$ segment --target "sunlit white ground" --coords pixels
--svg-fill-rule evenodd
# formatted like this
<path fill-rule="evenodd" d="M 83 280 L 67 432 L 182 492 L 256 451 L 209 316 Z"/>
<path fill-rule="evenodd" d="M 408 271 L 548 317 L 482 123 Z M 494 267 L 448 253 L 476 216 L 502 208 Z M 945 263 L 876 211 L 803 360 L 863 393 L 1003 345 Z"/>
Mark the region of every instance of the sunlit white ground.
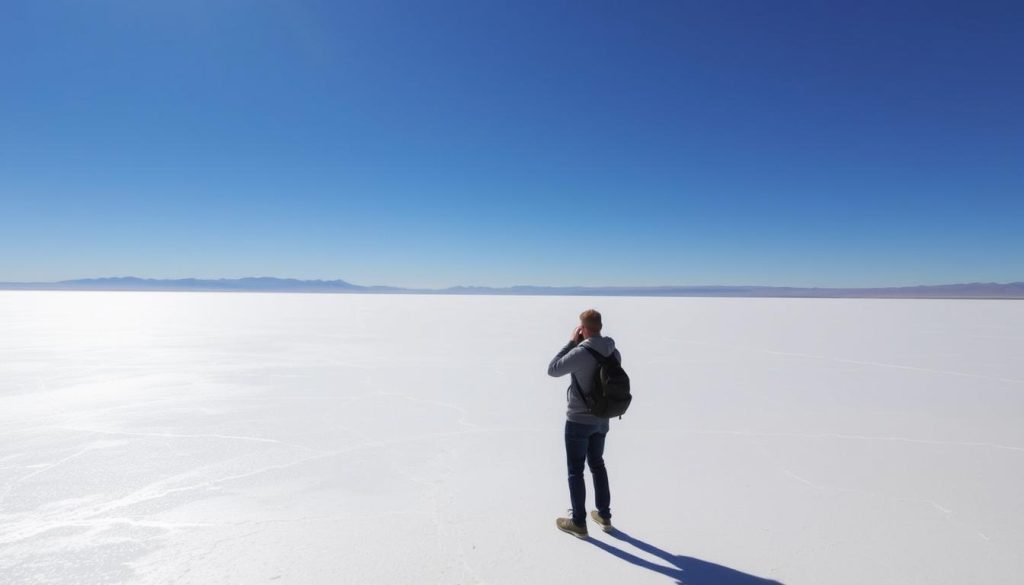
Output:
<path fill-rule="evenodd" d="M 684 583 L 688 585 L 837 584 L 1018 584 L 1024 574 L 1024 301 L 964 301 L 394 296 L 195 293 L 0 292 L 0 583 L 292 584 L 387 583 Z M 546 364 L 567 338 L 580 310 L 594 306 L 605 314 L 606 333 L 617 340 L 634 387 L 634 406 L 609 434 L 606 452 L 618 534 L 602 534 L 591 524 L 591 541 L 576 540 L 553 527 L 568 505 L 562 437 L 566 380 L 546 377 Z"/>

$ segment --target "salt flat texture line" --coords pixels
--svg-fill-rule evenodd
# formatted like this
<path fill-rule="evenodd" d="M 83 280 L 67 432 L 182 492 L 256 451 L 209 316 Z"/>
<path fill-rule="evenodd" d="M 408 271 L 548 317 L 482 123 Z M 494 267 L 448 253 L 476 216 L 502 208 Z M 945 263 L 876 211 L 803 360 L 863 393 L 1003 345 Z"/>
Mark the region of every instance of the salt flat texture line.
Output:
<path fill-rule="evenodd" d="M 67 463 L 101 447 L 95 446 L 88 446 L 78 451 L 55 462 L 31 467 L 41 467 L 37 470 L 19 478 L 6 488 L 3 494 L 0 494 L 0 506 L 2 506 L 13 489 L 19 485 L 31 479 Z"/>
<path fill-rule="evenodd" d="M 990 537 L 978 529 L 956 519 L 952 510 L 930 499 L 895 496 L 876 491 L 832 485 L 827 485 L 815 482 L 795 472 L 780 462 L 776 456 L 765 446 L 759 442 L 753 442 L 760 452 L 774 464 L 784 474 L 804 485 L 816 490 L 844 492 L 886 499 L 893 501 L 923 505 L 935 511 L 949 523 L 957 528 L 967 530 L 985 542 L 991 541 Z"/>
<path fill-rule="evenodd" d="M 383 448 L 419 442 L 430 439 L 447 438 L 479 433 L 504 432 L 520 432 L 530 429 L 516 428 L 503 429 L 485 428 L 459 431 L 432 433 L 388 440 L 372 440 L 347 448 L 330 451 L 320 451 L 317 455 L 301 458 L 290 462 L 262 467 L 250 471 L 219 477 L 193 484 L 175 487 L 164 487 L 170 484 L 194 474 L 192 472 L 173 476 L 115 500 L 96 506 L 80 509 L 72 522 L 87 520 L 118 509 L 160 499 L 169 495 L 215 487 L 219 484 L 257 476 L 272 471 L 283 470 L 310 462 L 332 457 L 352 454 L 371 449 Z M 56 463 L 63 463 L 94 449 L 89 447 Z M 53 464 L 44 469 L 22 478 L 19 483 L 50 469 L 57 464 Z M 25 539 L 41 531 L 37 530 L 30 535 L 19 538 Z M 12 542 L 4 538 L 1 542 Z"/>
<path fill-rule="evenodd" d="M 321 453 L 326 453 L 325 451 L 311 447 L 270 438 L 240 435 L 208 434 L 209 433 L 196 434 L 157 432 L 146 432 L 84 428 L 65 426 L 51 426 L 45 428 L 95 434 L 164 438 L 213 439 L 245 441 L 276 444 L 308 450 Z"/>

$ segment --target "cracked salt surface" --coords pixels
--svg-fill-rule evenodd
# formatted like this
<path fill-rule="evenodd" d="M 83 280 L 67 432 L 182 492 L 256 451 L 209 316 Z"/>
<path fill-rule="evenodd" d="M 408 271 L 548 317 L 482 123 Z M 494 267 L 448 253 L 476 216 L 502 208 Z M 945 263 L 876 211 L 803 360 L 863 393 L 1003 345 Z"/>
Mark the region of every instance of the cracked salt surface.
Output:
<path fill-rule="evenodd" d="M 0 292 L 0 584 L 197 583 L 546 583 L 555 582 L 720 584 L 1017 583 L 1024 567 L 1024 376 L 1024 303 L 1013 301 L 936 301 L 807 299 L 685 299 L 56 292 Z M 544 370 L 582 308 L 602 309 L 634 383 L 636 402 L 623 421 L 613 421 L 607 448 L 617 535 L 592 530 L 589 545 L 554 530 L 553 519 L 567 508 L 562 429 L 566 381 L 547 378 Z"/>

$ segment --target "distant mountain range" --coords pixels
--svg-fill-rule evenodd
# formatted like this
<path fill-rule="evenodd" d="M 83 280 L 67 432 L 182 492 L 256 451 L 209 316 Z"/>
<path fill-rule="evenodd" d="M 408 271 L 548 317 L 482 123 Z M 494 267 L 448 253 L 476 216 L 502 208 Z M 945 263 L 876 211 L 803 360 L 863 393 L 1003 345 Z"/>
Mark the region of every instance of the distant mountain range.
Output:
<path fill-rule="evenodd" d="M 881 288 L 815 288 L 748 286 L 669 286 L 647 287 L 564 287 L 516 286 L 503 288 L 458 286 L 442 289 L 414 289 L 384 286 L 360 286 L 341 280 L 304 280 L 267 277 L 252 277 L 236 279 L 146 279 L 134 277 L 111 277 L 60 281 L 51 283 L 0 283 L 0 290 L 147 291 L 264 292 L 422 294 L 501 295 L 697 297 L 846 298 L 1024 299 L 1024 282 L 1000 283 L 977 283 Z"/>

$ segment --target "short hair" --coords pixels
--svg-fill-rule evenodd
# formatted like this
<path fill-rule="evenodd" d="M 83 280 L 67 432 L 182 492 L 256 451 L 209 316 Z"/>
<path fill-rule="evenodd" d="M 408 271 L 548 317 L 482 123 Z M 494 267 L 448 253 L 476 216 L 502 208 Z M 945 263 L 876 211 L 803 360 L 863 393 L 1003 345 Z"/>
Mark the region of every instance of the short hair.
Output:
<path fill-rule="evenodd" d="M 602 318 L 600 313 L 596 310 L 592 309 L 584 310 L 580 315 L 580 321 L 582 325 L 591 330 L 596 332 L 600 332 L 602 328 Z"/>

